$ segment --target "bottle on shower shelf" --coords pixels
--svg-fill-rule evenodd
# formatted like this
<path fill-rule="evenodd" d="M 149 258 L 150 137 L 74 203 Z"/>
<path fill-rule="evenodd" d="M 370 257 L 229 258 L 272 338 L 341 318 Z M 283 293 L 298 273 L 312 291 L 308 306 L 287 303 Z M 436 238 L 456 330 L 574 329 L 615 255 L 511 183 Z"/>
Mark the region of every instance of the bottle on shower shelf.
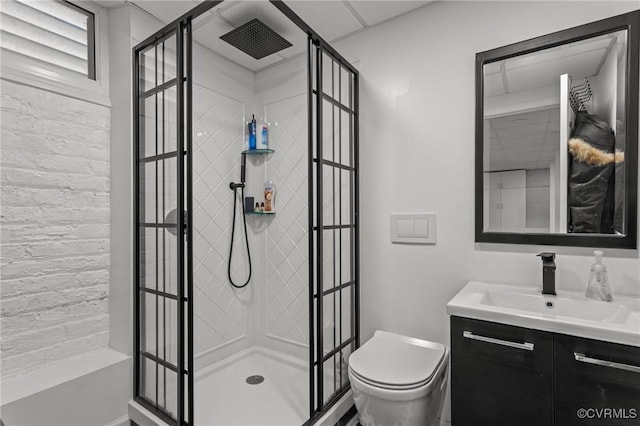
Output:
<path fill-rule="evenodd" d="M 257 149 L 264 150 L 268 150 L 268 125 L 266 121 L 262 121 L 258 126 L 256 133 L 257 143 Z"/>
<path fill-rule="evenodd" d="M 275 186 L 272 180 L 266 180 L 264 187 L 264 191 L 265 205 L 264 212 L 268 212 L 271 213 L 275 212 Z"/>
<path fill-rule="evenodd" d="M 248 149 L 251 150 L 255 150 L 256 148 L 256 133 L 257 127 L 256 122 L 255 115 L 252 115 L 252 119 L 251 121 L 247 123 L 248 129 L 247 135 L 248 141 Z"/>

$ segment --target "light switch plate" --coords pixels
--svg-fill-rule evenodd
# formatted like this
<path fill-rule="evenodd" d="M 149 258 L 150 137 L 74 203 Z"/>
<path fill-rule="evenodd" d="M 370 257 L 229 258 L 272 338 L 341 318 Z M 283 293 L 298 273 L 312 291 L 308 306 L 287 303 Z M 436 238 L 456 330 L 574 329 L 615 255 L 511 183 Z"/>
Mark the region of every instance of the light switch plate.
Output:
<path fill-rule="evenodd" d="M 391 243 L 424 244 L 436 244 L 436 213 L 393 213 L 391 216 Z"/>

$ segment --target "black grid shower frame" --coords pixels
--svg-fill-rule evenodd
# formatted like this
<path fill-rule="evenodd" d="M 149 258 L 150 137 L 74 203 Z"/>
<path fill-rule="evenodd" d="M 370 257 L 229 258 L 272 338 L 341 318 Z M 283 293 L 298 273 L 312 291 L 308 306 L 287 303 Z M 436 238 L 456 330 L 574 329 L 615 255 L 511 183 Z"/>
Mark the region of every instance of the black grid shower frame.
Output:
<path fill-rule="evenodd" d="M 184 375 L 187 375 L 187 414 L 189 419 L 193 419 L 193 374 L 184 365 L 193 366 L 193 322 L 192 235 L 192 199 L 191 176 L 192 167 L 190 155 L 192 145 L 191 136 L 192 115 L 191 102 L 185 102 L 184 96 L 191 100 L 192 78 L 191 21 L 219 4 L 223 0 L 205 0 L 137 45 L 133 50 L 133 90 L 134 191 L 134 309 L 134 399 L 170 424 L 188 425 L 184 411 Z M 145 223 L 139 220 L 144 207 L 140 201 L 140 166 L 146 162 L 163 160 L 177 156 L 179 166 L 178 175 L 178 212 L 183 211 L 185 202 L 184 193 L 186 184 L 186 223 L 182 214 L 177 215 L 176 229 L 186 229 L 186 259 L 185 254 L 185 241 L 179 238 L 178 269 L 187 273 L 185 290 L 184 274 L 178 273 L 178 295 L 140 286 L 140 254 L 145 242 L 140 240 L 140 229 L 149 228 L 164 229 L 172 226 L 162 223 Z M 176 64 L 180 78 L 166 82 L 144 93 L 147 97 L 167 89 L 172 84 L 176 84 L 178 95 L 178 147 L 175 154 L 165 153 L 147 158 L 140 158 L 140 94 L 140 54 L 147 48 L 161 43 L 173 35 L 177 38 Z M 309 55 L 313 46 L 320 48 L 352 75 L 352 103 L 353 117 L 350 131 L 353 139 L 352 164 L 354 170 L 352 207 L 353 223 L 352 238 L 353 282 L 348 285 L 352 287 L 352 339 L 350 343 L 354 349 L 360 346 L 359 323 L 359 244 L 358 141 L 359 76 L 356 69 L 281 0 L 268 0 L 281 12 L 309 36 Z M 140 351 L 141 335 L 141 312 L 140 299 L 141 293 L 148 293 L 178 302 L 179 312 L 177 319 L 179 334 L 178 365 L 174 365 L 149 353 Z M 140 394 L 141 357 L 148 359 L 178 374 L 177 420 Z M 310 368 L 310 418 L 304 425 L 313 424 L 348 391 L 348 386 L 337 392 L 324 404 L 314 407 L 314 368 Z M 314 338 L 318 337 L 313 326 L 313 315 L 314 295 L 311 287 L 309 320 L 310 332 L 310 365 L 314 363 Z M 309 129 L 309 193 L 311 202 L 314 179 L 312 175 L 313 155 L 311 151 L 313 133 L 311 123 Z M 308 68 L 309 105 L 310 121 L 312 97 L 311 88 L 312 70 Z M 312 228 L 313 213 L 313 202 L 309 206 L 309 223 Z M 187 306 L 187 323 L 186 330 L 182 306 L 185 302 Z M 185 338 L 182 331 L 186 331 L 187 360 L 183 359 Z M 321 110 L 315 119 L 321 122 Z M 309 241 L 312 248 L 313 239 L 311 231 Z M 312 261 L 310 262 L 310 277 L 313 273 Z M 181 39 L 186 35 L 186 45 Z M 186 161 L 186 171 L 182 170 Z M 178 80 L 185 83 L 184 87 Z"/>
<path fill-rule="evenodd" d="M 317 397 L 310 400 L 311 418 L 308 423 L 312 423 L 341 398 L 349 389 L 348 381 L 343 385 L 343 368 L 336 369 L 336 355 L 341 364 L 344 360 L 344 350 L 348 348 L 353 352 L 359 345 L 359 303 L 358 208 L 357 93 L 358 73 L 342 64 L 339 57 L 324 49 L 320 43 L 311 40 L 308 61 L 310 73 L 309 86 L 309 115 L 313 121 L 309 129 L 309 168 L 310 173 L 309 192 L 309 225 L 312 230 L 309 239 L 309 248 L 316 266 L 310 265 L 310 299 L 309 306 L 311 317 L 315 316 L 315 329 L 310 321 L 311 340 L 310 349 L 311 370 L 310 375 L 310 392 Z M 333 313 L 333 328 L 331 349 L 325 353 L 324 319 L 325 299 L 329 299 Z M 326 401 L 324 393 L 324 363 L 333 359 L 333 391 Z M 342 238 L 343 230 L 349 230 L 349 277 L 342 276 L 343 249 Z M 346 340 L 342 334 L 344 316 L 342 296 L 346 290 L 350 295 L 348 311 L 350 323 L 350 333 Z M 331 137 L 323 135 L 324 121 L 323 112 L 326 104 L 331 108 Z M 325 256 L 331 253 L 331 287 L 324 290 Z M 330 193 L 332 210 L 329 224 L 325 224 L 323 200 L 325 192 Z M 343 172 L 347 172 L 349 181 L 348 206 L 343 206 Z M 331 171 L 331 188 L 328 192 L 323 188 L 325 171 Z M 324 247 L 324 232 L 332 232 L 332 247 Z M 330 70 L 329 90 L 325 90 L 324 73 L 325 67 Z M 330 144 L 330 161 L 323 152 L 328 140 Z M 342 223 L 343 208 L 348 208 L 348 222 Z M 343 141 L 343 127 L 348 125 L 348 137 Z M 344 143 L 348 148 L 347 159 L 342 156 Z M 342 99 L 343 85 L 347 88 L 347 99 Z M 348 123 L 342 123 L 343 112 L 347 114 Z M 342 77 L 345 72 L 348 77 L 346 83 Z M 341 254 L 336 257 L 337 245 Z"/>
<path fill-rule="evenodd" d="M 134 174 L 136 183 L 134 191 L 134 251 L 136 258 L 134 264 L 134 399 L 169 424 L 188 425 L 193 417 L 193 397 L 188 397 L 186 411 L 184 394 L 192 395 L 193 379 L 191 372 L 193 363 L 193 313 L 192 257 L 184 255 L 192 247 L 191 210 L 191 102 L 185 102 L 185 92 L 188 100 L 191 95 L 191 21 L 179 22 L 134 49 L 133 67 L 134 85 Z M 175 183 L 177 190 L 177 212 L 187 211 L 187 218 L 179 213 L 176 218 L 177 223 L 165 223 L 159 211 L 166 212 L 166 160 L 176 159 L 177 178 Z M 156 284 L 154 289 L 147 286 L 147 277 L 142 278 L 141 254 L 145 252 L 145 239 L 141 239 L 140 234 L 147 229 L 155 229 Z M 154 354 L 140 348 L 145 336 L 141 332 L 146 304 L 140 300 L 147 294 L 153 294 L 156 302 L 155 321 L 156 346 Z M 145 205 L 140 198 L 145 176 L 140 170 L 148 164 L 155 164 L 155 221 L 150 223 L 143 220 Z M 175 229 L 177 252 L 176 293 L 167 292 L 166 283 L 167 272 L 166 231 L 170 229 Z M 176 89 L 176 151 L 167 152 L 165 97 L 166 91 Z M 176 302 L 176 364 L 167 360 L 167 300 Z M 141 392 L 141 379 L 146 371 L 140 367 L 142 359 L 155 365 L 155 402 Z M 145 65 L 143 52 L 154 49 L 154 87 L 145 91 L 141 83 L 140 69 Z M 140 125 L 140 119 L 145 109 L 145 101 L 153 96 L 155 110 L 154 141 L 147 140 L 144 127 Z M 175 36 L 176 77 L 165 81 L 165 42 Z M 169 413 L 167 397 L 167 370 L 176 374 L 175 413 Z M 145 157 L 141 151 L 148 142 L 155 142 L 155 155 Z M 160 297 L 162 301 L 162 348 L 159 347 L 159 315 Z M 162 405 L 159 398 L 160 367 L 163 373 Z M 158 183 L 160 164 L 162 167 L 162 189 Z M 162 263 L 157 251 L 162 244 Z M 158 281 L 162 272 L 162 289 L 159 288 Z M 162 107 L 158 108 L 158 97 L 162 97 Z M 188 314 L 187 325 L 184 321 L 185 308 Z M 158 80 L 160 69 L 163 77 Z M 187 387 L 183 386 L 186 375 Z M 158 237 L 162 233 L 162 243 Z M 162 192 L 161 201 L 158 193 Z M 162 136 L 159 143 L 159 132 Z M 187 352 L 185 360 L 185 345 Z"/>

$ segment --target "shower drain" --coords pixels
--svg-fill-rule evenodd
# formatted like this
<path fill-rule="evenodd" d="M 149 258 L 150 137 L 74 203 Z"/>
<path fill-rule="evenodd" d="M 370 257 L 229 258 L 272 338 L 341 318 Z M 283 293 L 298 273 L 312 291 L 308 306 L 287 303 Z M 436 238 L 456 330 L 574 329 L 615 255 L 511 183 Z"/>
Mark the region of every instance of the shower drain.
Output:
<path fill-rule="evenodd" d="M 246 382 L 247 383 L 251 385 L 256 385 L 261 383 L 264 381 L 264 377 L 260 375 L 254 375 L 247 377 Z"/>

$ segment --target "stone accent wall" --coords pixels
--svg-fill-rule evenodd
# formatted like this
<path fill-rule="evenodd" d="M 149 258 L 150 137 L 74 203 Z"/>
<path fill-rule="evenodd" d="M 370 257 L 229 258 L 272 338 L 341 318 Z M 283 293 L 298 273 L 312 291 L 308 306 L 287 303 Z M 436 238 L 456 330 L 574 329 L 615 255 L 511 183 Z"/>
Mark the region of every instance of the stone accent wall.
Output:
<path fill-rule="evenodd" d="M 73 355 L 107 346 L 109 323 L 108 315 L 110 210 L 109 189 L 109 136 L 110 110 L 106 107 L 3 80 L 1 84 L 1 223 L 0 250 L 1 254 L 0 291 L 2 377 L 14 375 Z"/>

